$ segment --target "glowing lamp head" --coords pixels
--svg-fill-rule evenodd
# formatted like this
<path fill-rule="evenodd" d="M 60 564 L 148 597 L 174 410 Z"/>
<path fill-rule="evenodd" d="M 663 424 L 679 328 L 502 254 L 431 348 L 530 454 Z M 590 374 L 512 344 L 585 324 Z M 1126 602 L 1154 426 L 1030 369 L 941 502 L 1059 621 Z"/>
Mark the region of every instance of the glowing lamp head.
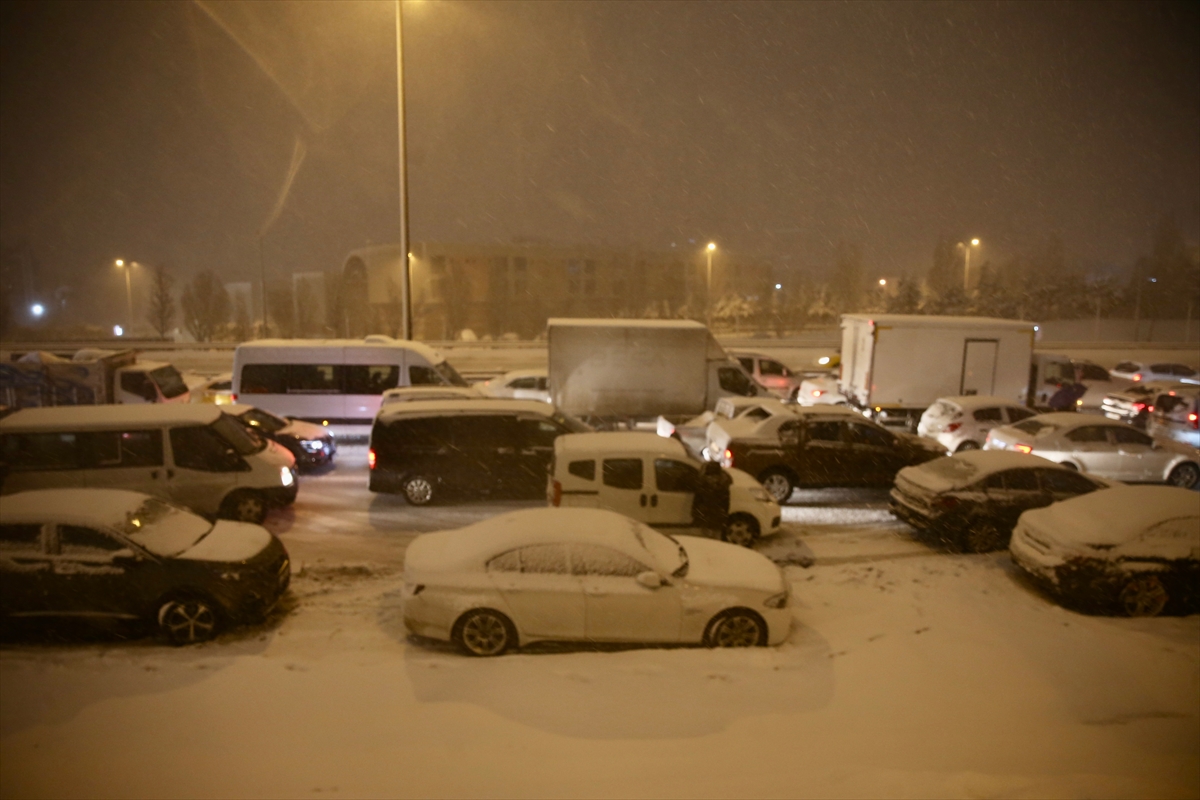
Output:
<path fill-rule="evenodd" d="M 116 259 L 115 264 L 118 268 L 124 267 L 125 263 L 122 259 Z"/>
<path fill-rule="evenodd" d="M 824 357 L 819 358 L 817 363 L 820 365 L 825 365 L 829 364 L 831 359 L 827 356 L 822 356 Z"/>
<path fill-rule="evenodd" d="M 38 303 L 34 303 L 30 308 L 31 314 L 35 317 L 39 317 L 43 316 L 45 312 L 45 308 L 42 304 Z"/>
<path fill-rule="evenodd" d="M 114 336 L 120 337 L 124 335 L 124 328 L 120 325 L 113 325 L 113 332 Z"/>
<path fill-rule="evenodd" d="M 971 239 L 971 245 L 973 246 L 977 246 L 980 244 L 980 240 L 978 238 L 975 238 Z"/>
<path fill-rule="evenodd" d="M 706 249 L 710 252 L 715 251 L 716 247 L 715 243 L 711 242 L 709 244 L 708 242 Z"/>

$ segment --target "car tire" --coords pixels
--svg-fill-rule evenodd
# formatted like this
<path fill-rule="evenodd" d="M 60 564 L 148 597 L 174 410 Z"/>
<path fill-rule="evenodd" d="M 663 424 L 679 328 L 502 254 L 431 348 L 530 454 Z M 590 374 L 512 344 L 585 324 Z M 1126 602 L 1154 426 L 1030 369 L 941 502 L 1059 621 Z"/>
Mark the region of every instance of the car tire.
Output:
<path fill-rule="evenodd" d="M 785 503 L 791 495 L 794 489 L 794 482 L 790 473 L 786 470 L 777 468 L 768 470 L 761 474 L 758 479 L 764 488 L 775 502 L 781 504 Z"/>
<path fill-rule="evenodd" d="M 964 552 L 973 553 L 985 553 L 1001 549 L 1007 545 L 1006 538 L 999 530 L 994 523 L 977 520 L 971 523 L 964 533 L 962 539 Z"/>
<path fill-rule="evenodd" d="M 430 504 L 434 499 L 435 493 L 433 480 L 423 475 L 416 475 L 406 478 L 403 482 L 401 488 L 408 503 L 415 506 L 422 506 Z"/>
<path fill-rule="evenodd" d="M 157 615 L 157 624 L 159 632 L 171 645 L 178 646 L 201 643 L 211 639 L 219 632 L 221 620 L 218 606 L 210 600 L 200 595 L 184 595 L 168 599 L 161 603 Z"/>
<path fill-rule="evenodd" d="M 1197 486 L 1200 481 L 1200 466 L 1189 462 L 1177 465 L 1170 473 L 1167 479 L 1167 483 L 1173 486 L 1187 489 L 1191 489 Z"/>
<path fill-rule="evenodd" d="M 451 637 L 461 649 L 469 655 L 480 657 L 489 657 L 501 655 L 517 645 L 517 635 L 515 627 L 509 618 L 498 611 L 484 608 L 471 610 L 465 614 L 456 622 Z"/>
<path fill-rule="evenodd" d="M 768 634 L 767 625 L 761 616 L 749 609 L 735 608 L 721 612 L 712 619 L 706 629 L 704 636 L 704 644 L 709 647 L 740 647 L 763 646 L 767 644 Z"/>
<path fill-rule="evenodd" d="M 266 499 L 260 492 L 249 490 L 238 490 L 230 494 L 222 504 L 221 517 L 227 519 L 256 524 L 261 524 L 266 517 L 268 509 Z"/>
<path fill-rule="evenodd" d="M 1152 617 L 1161 613 L 1169 600 L 1168 594 L 1160 579 L 1153 575 L 1138 575 L 1129 580 L 1122 589 L 1119 597 L 1120 609 L 1127 617 Z"/>
<path fill-rule="evenodd" d="M 980 449 L 980 444 L 970 440 L 965 440 L 957 447 L 955 452 L 963 452 Z"/>
<path fill-rule="evenodd" d="M 751 515 L 739 513 L 729 517 L 721 535 L 722 540 L 731 544 L 746 547 L 751 547 L 759 535 L 760 531 L 759 523 Z"/>

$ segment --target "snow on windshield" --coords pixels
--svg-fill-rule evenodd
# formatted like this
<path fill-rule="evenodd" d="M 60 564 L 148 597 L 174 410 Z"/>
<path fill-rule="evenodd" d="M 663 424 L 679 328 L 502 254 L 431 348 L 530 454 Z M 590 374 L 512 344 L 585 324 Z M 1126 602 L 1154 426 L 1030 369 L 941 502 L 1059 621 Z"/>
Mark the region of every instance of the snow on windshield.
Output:
<path fill-rule="evenodd" d="M 921 469 L 930 474 L 943 479 L 952 484 L 959 484 L 966 483 L 973 479 L 979 471 L 977 466 L 964 460 L 950 457 L 945 457 L 933 460 L 921 466 Z"/>
<path fill-rule="evenodd" d="M 1034 436 L 1044 436 L 1052 433 L 1060 427 L 1056 424 L 1034 419 L 1029 419 L 1016 424 L 1012 427 L 1016 429 Z"/>
<path fill-rule="evenodd" d="M 651 555 L 656 563 L 665 570 L 673 574 L 683 575 L 687 565 L 687 557 L 686 550 L 673 538 L 632 520 L 629 520 L 634 535 L 642 545 Z"/>
<path fill-rule="evenodd" d="M 241 455 L 249 455 L 263 450 L 266 446 L 265 441 L 223 412 L 220 417 L 210 426 Z"/>
<path fill-rule="evenodd" d="M 135 543 L 156 555 L 169 557 L 177 555 L 192 547 L 214 527 L 203 518 L 156 498 L 148 498 L 137 510 L 129 513 L 120 529 Z"/>

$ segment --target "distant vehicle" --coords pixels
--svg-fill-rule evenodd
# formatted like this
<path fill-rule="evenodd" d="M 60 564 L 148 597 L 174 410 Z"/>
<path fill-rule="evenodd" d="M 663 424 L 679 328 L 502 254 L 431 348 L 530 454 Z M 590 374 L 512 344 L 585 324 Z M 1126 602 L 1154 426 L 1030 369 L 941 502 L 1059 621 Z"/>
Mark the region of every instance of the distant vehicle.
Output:
<path fill-rule="evenodd" d="M 381 409 L 392 404 L 426 400 L 482 399 L 486 397 L 474 386 L 467 387 L 453 386 L 412 386 L 389 389 L 384 392 L 381 397 Z"/>
<path fill-rule="evenodd" d="M 1078 470 L 1104 478 L 1130 482 L 1167 482 L 1175 486 L 1190 488 L 1200 485 L 1200 450 L 1169 440 L 1158 440 L 1125 424 L 1102 417 L 1059 412 L 1035 416 L 1014 425 L 993 428 L 985 443 L 985 449 L 1014 451 L 1033 454 Z"/>
<path fill-rule="evenodd" d="M 461 529 L 421 535 L 408 546 L 405 557 L 403 603 L 404 626 L 414 635 L 455 642 L 470 656 L 496 656 L 534 641 L 633 642 L 652 644 L 694 643 L 715 647 L 745 647 L 781 644 L 791 630 L 790 587 L 781 570 L 758 552 L 697 536 L 673 538 L 614 512 L 600 509 L 550 508 L 509 512 Z"/>
<path fill-rule="evenodd" d="M 190 398 L 188 388 L 182 376 L 174 366 L 164 362 L 140 360 L 134 350 L 117 351 L 86 349 L 76 352 L 70 360 L 45 352 L 26 353 L 13 361 L 14 352 L 0 352 L 0 405 L 16 408 L 107 404 L 186 403 Z"/>
<path fill-rule="evenodd" d="M 793 406 L 773 397 L 751 397 L 731 396 L 718 399 L 715 409 L 674 425 L 664 418 L 659 419 L 657 430 L 658 435 L 666 437 L 673 436 L 683 442 L 686 446 L 706 460 L 713 461 L 719 460 L 719 456 L 710 456 L 707 451 L 707 438 L 709 425 L 717 419 L 728 420 L 743 418 L 757 421 L 776 414 L 791 414 Z"/>
<path fill-rule="evenodd" d="M 937 440 L 949 453 L 981 448 L 989 430 L 996 426 L 1014 423 L 1032 417 L 1037 413 L 1012 401 L 984 395 L 972 395 L 941 398 L 927 409 L 921 417 L 917 430 L 919 435 Z"/>
<path fill-rule="evenodd" d="M 891 486 L 898 470 L 945 454 L 945 450 L 935 442 L 912 435 L 892 432 L 848 409 L 832 407 L 798 408 L 794 418 L 775 416 L 762 421 L 754 430 L 730 439 L 720 462 L 727 467 L 736 467 L 756 477 L 776 502 L 784 503 L 797 487 Z"/>
<path fill-rule="evenodd" d="M 1075 399 L 1076 410 L 1098 412 L 1102 410 L 1102 404 L 1106 395 L 1127 389 L 1132 382 L 1123 378 L 1115 377 L 1100 365 L 1086 360 L 1074 359 L 1061 355 L 1037 353 L 1032 357 L 1030 394 L 1032 401 L 1028 404 L 1043 411 L 1051 405 L 1050 400 L 1065 386 L 1078 383 L 1084 387 L 1083 393 Z"/>
<path fill-rule="evenodd" d="M 891 510 L 895 516 L 917 529 L 925 531 L 952 548 L 966 552 L 985 552 L 1007 547 L 1010 534 L 1020 515 L 1025 511 L 1107 487 L 1109 482 L 1086 476 L 1036 456 L 1009 452 L 971 450 L 899 470 L 891 494 Z"/>
<path fill-rule="evenodd" d="M 281 541 L 259 525 L 224 521 L 213 523 L 168 502 L 139 492 L 85 488 L 32 491 L 6 496 L 0 508 L 0 613 L 6 624 L 71 619 L 110 623 L 140 623 L 155 627 L 164 638 L 176 645 L 202 642 L 238 622 L 260 620 L 288 587 L 291 572 L 288 555 Z"/>
<path fill-rule="evenodd" d="M 1200 384 L 1200 377 L 1195 369 L 1185 364 L 1172 362 L 1152 363 L 1129 361 L 1125 361 L 1116 365 L 1111 371 L 1111 375 L 1135 382 L 1170 381 Z"/>
<path fill-rule="evenodd" d="M 1091 611 L 1138 616 L 1154 616 L 1165 612 L 1194 613 L 1200 609 L 1200 509 L 1195 493 L 1172 487 L 1114 487 L 1023 514 L 1013 532 L 1010 549 L 1015 564 L 1060 600 Z"/>
<path fill-rule="evenodd" d="M 1200 391 L 1195 386 L 1188 389 L 1179 389 L 1160 394 L 1154 400 L 1153 410 L 1148 421 L 1148 432 L 1153 436 L 1172 440 L 1196 448 L 1200 448 Z"/>
<path fill-rule="evenodd" d="M 232 373 L 223 373 L 205 381 L 198 387 L 192 390 L 193 402 L 206 403 L 217 405 L 229 405 L 234 403 L 232 384 Z"/>
<path fill-rule="evenodd" d="M 1101 404 L 1101 412 L 1108 418 L 1128 423 L 1139 429 L 1145 429 L 1149 417 L 1152 412 L 1154 401 L 1159 394 L 1181 389 L 1194 388 L 1192 385 L 1173 380 L 1136 382 L 1120 391 L 1110 393 L 1105 396 Z"/>
<path fill-rule="evenodd" d="M 730 350 L 729 354 L 737 360 L 746 372 L 761 386 L 781 398 L 793 400 L 799 388 L 804 376 L 795 373 L 780 361 L 770 356 L 758 352 L 741 350 Z"/>
<path fill-rule="evenodd" d="M 839 387 L 839 380 L 836 374 L 829 374 L 806 378 L 802 381 L 798 391 L 794 397 L 795 402 L 803 406 L 824 405 L 847 405 L 849 400 Z"/>
<path fill-rule="evenodd" d="M 1025 404 L 1029 381 L 1035 323 L 993 318 L 882 314 L 846 314 L 842 316 L 842 369 L 838 386 L 850 404 L 884 424 L 904 426 L 915 432 L 920 415 L 938 398 L 951 396 L 984 395 L 999 397 L 1019 406 Z"/>
<path fill-rule="evenodd" d="M 260 523 L 271 506 L 292 504 L 297 494 L 295 458 L 282 447 L 251 435 L 242 425 L 214 405 L 172 405 L 71 407 L 24 409 L 0 419 L 0 493 L 5 495 L 25 490 L 74 487 L 127 489 L 164 498 L 204 515 Z"/>
<path fill-rule="evenodd" d="M 492 495 L 533 498 L 544 497 L 555 438 L 566 433 L 591 431 L 589 427 L 540 401 L 482 399 L 466 400 L 421 401 L 394 405 L 382 409 L 372 428 L 368 455 L 370 491 L 403 494 L 411 505 L 424 505 L 448 497 Z"/>
<path fill-rule="evenodd" d="M 693 460 L 679 441 L 650 433 L 626 432 L 565 434 L 555 440 L 548 500 L 551 505 L 565 507 L 609 508 L 649 525 L 681 533 L 700 533 L 703 528 L 715 529 L 726 542 L 750 547 L 758 538 L 778 532 L 781 519 L 780 509 L 758 482 L 740 470 L 724 470 L 729 479 L 722 478 L 722 467 Z M 713 499 L 720 499 L 721 509 L 712 508 Z M 707 470 L 715 470 L 715 475 L 708 475 Z"/>
<path fill-rule="evenodd" d="M 705 441 L 699 452 L 705 460 L 719 462 L 732 439 L 744 436 L 756 436 L 761 422 L 772 417 L 793 418 L 808 413 L 797 405 L 784 403 L 776 398 L 723 398 L 717 405 L 716 411 L 705 428 Z M 838 409 L 835 413 L 854 414 L 849 409 Z"/>
<path fill-rule="evenodd" d="M 234 354 L 233 386 L 235 401 L 255 405 L 280 415 L 329 426 L 336 437 L 364 439 L 381 404 L 382 394 L 388 389 L 407 386 L 467 387 L 467 383 L 438 351 L 420 342 L 395 340 L 388 336 L 374 335 L 361 340 L 259 340 L 239 345 Z"/>
<path fill-rule="evenodd" d="M 226 406 L 225 411 L 243 423 L 252 431 L 286 448 L 294 457 L 298 467 L 316 467 L 331 463 L 337 449 L 335 440 L 325 427 L 298 420 L 282 418 L 257 407 L 241 404 Z"/>
<path fill-rule="evenodd" d="M 536 400 L 551 402 L 546 369 L 524 369 L 511 371 L 486 381 L 479 386 L 480 393 L 490 397 Z"/>

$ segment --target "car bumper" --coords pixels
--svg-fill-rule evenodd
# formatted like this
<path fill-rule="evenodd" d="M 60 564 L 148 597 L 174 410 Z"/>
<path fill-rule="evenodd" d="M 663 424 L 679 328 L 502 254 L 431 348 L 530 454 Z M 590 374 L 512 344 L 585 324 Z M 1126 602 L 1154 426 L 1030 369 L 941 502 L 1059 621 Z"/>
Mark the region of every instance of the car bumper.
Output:
<path fill-rule="evenodd" d="M 1026 530 L 1019 526 L 1014 531 L 1010 541 L 1010 554 L 1015 564 L 1021 569 L 1035 579 L 1050 586 L 1057 587 L 1059 580 L 1058 570 L 1067 562 L 1064 558 L 1051 550 Z"/>
<path fill-rule="evenodd" d="M 269 505 L 280 507 L 292 504 L 296 499 L 298 492 L 298 482 L 295 479 L 290 486 L 282 487 L 275 487 L 264 490 L 264 494 Z"/>

